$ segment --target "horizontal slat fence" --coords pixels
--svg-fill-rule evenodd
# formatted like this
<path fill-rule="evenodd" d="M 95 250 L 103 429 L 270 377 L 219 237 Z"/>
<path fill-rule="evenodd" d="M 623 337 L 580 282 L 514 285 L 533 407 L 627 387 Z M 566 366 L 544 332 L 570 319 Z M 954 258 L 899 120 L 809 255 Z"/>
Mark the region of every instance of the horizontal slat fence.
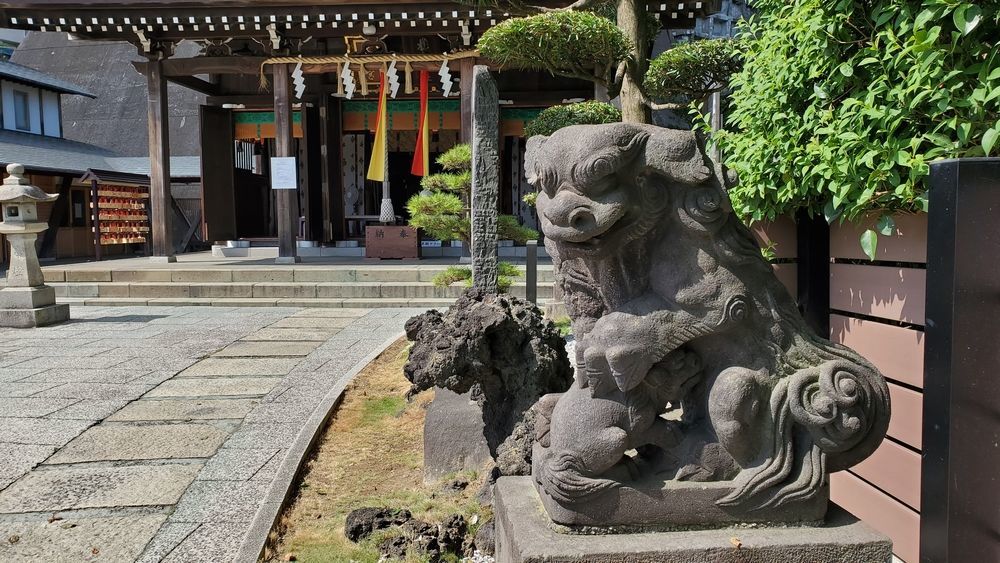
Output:
<path fill-rule="evenodd" d="M 830 476 L 833 501 L 893 539 L 895 556 L 907 563 L 917 563 L 919 550 L 924 344 L 923 326 L 925 310 L 927 227 L 926 215 L 900 215 L 895 217 L 896 231 L 892 236 L 879 235 L 876 260 L 870 261 L 860 247 L 859 238 L 864 229 L 873 228 L 878 217 L 868 217 L 860 221 L 829 226 L 829 336 L 832 341 L 851 347 L 875 364 L 887 378 L 893 410 L 887 439 L 871 457 L 855 467 Z M 771 246 L 776 274 L 795 297 L 799 289 L 796 271 L 798 260 L 795 222 L 789 218 L 756 225 L 752 228 L 764 247 Z"/>

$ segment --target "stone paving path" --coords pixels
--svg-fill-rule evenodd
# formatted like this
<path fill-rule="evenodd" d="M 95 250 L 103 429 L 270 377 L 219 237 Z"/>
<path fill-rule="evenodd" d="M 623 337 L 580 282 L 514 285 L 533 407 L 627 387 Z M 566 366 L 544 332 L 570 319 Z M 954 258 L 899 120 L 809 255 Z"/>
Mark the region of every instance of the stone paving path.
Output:
<path fill-rule="evenodd" d="M 73 308 L 73 321 L 60 326 L 22 331 L 0 329 L 0 561 L 68 561 L 219 562 L 233 560 L 295 437 L 331 389 L 343 385 L 350 370 L 400 332 L 406 319 L 420 311 L 405 309 L 333 309 L 158 307 L 113 308 Z"/>

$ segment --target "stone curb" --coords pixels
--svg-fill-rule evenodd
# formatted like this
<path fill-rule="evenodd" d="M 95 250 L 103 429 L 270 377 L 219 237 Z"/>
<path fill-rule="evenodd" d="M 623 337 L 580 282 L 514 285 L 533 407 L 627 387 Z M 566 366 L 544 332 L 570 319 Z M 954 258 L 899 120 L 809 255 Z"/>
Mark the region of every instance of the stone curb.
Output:
<path fill-rule="evenodd" d="M 406 333 L 400 330 L 371 353 L 360 361 L 342 378 L 341 382 L 334 386 L 312 413 L 288 449 L 267 492 L 250 525 L 237 552 L 232 561 L 236 563 L 255 563 L 259 561 L 267 544 L 270 533 L 276 524 L 291 495 L 293 484 L 300 473 L 308 456 L 313 450 L 319 436 L 326 427 L 335 410 L 339 406 L 346 388 L 361 371 L 390 346 Z"/>

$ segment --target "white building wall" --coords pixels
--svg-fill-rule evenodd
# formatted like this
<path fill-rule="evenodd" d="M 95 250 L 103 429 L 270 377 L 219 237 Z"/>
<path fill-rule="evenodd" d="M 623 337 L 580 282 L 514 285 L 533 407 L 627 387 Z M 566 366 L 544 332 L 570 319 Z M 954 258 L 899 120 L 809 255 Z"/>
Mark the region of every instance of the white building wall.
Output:
<path fill-rule="evenodd" d="M 43 134 L 52 137 L 61 137 L 61 132 L 60 95 L 56 92 L 48 91 L 42 91 L 42 120 Z"/>
<path fill-rule="evenodd" d="M 3 125 L 5 129 L 17 131 L 14 104 L 14 91 L 24 91 L 28 96 L 29 128 L 26 132 L 42 134 L 42 115 L 39 89 L 32 87 L 3 80 L 0 85 L 2 103 Z"/>

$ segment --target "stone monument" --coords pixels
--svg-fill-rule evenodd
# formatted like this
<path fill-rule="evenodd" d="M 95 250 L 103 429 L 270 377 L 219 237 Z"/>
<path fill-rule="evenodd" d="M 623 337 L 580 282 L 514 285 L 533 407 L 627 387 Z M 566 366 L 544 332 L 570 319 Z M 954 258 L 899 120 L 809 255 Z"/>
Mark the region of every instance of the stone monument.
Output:
<path fill-rule="evenodd" d="M 48 194 L 39 188 L 32 185 L 24 175 L 24 167 L 18 164 L 10 164 L 7 168 L 8 176 L 0 187 L 0 204 L 4 221 L 0 225 L 0 234 L 5 235 L 10 244 L 11 254 L 6 287 L 0 290 L 0 326 L 23 328 L 42 326 L 69 320 L 69 305 L 56 305 L 54 288 L 45 285 L 37 254 L 35 243 L 38 234 L 48 228 L 47 223 L 38 219 L 37 206 L 38 202 L 52 202 L 58 198 L 58 194 Z"/>
<path fill-rule="evenodd" d="M 472 257 L 473 286 L 491 292 L 498 292 L 498 264 L 497 241 L 499 182 L 499 98 L 497 86 L 487 66 L 477 65 L 473 67 L 472 179 L 471 196 Z"/>
<path fill-rule="evenodd" d="M 828 473 L 845 469 L 865 459 L 878 447 L 887 430 L 890 408 L 887 386 L 879 371 L 854 351 L 820 338 L 808 328 L 753 236 L 732 211 L 726 190 L 731 179 L 706 155 L 702 141 L 692 132 L 624 123 L 569 127 L 529 140 L 525 173 L 539 191 L 536 207 L 576 335 L 575 383 L 568 391 L 537 403 L 531 479 L 501 479 L 496 492 L 498 549 L 501 561 L 556 559 L 582 553 L 594 561 L 885 561 L 890 555 L 891 543 L 842 511 L 828 513 Z M 552 531 L 552 524 L 591 534 L 576 537 Z M 752 544 L 730 540 L 749 533 Z M 749 524 L 756 527 L 753 533 L 736 532 Z"/>

